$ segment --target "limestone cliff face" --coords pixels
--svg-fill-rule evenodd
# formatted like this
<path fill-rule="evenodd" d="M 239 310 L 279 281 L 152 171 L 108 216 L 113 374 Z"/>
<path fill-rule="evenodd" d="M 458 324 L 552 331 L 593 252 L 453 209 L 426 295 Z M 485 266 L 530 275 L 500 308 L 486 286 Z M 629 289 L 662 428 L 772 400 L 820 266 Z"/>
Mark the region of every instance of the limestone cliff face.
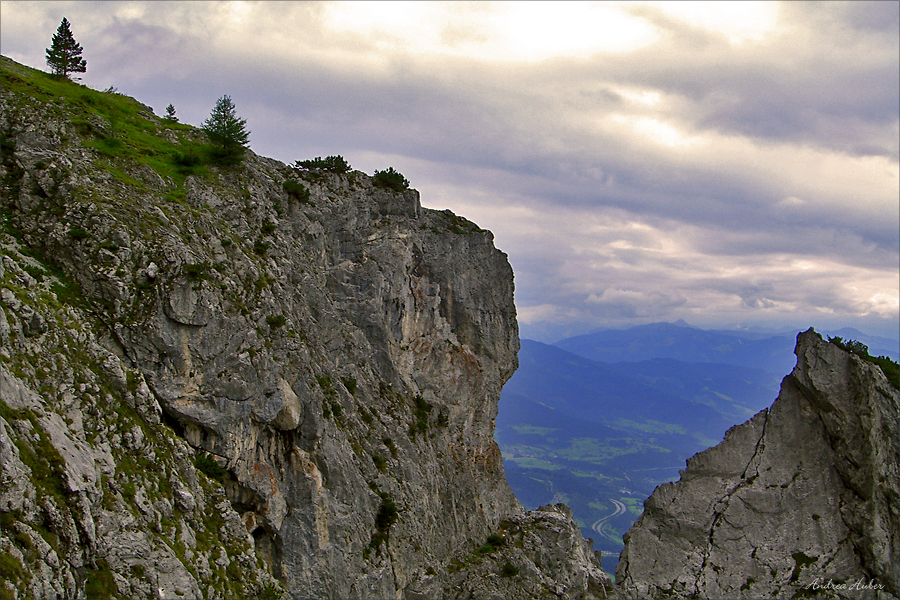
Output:
<path fill-rule="evenodd" d="M 157 118 L 131 99 L 74 86 L 48 94 L 36 73 L 5 59 L 0 124 L 3 134 L 3 303 L 0 318 L 0 380 L 4 412 L 0 424 L 2 550 L 14 557 L 4 593 L 19 597 L 76 597 L 90 587 L 125 597 L 288 595 L 293 598 L 444 597 L 453 590 L 456 564 L 467 557 L 506 521 L 526 516 L 507 485 L 493 431 L 500 389 L 516 368 L 518 344 L 511 268 L 488 232 L 449 212 L 422 209 L 417 191 L 385 191 L 364 174 L 304 171 L 249 153 L 240 168 L 218 169 L 184 159 L 203 141 L 197 130 Z M 566 593 L 598 589 L 599 561 L 588 550 L 568 567 L 582 579 L 557 584 Z M 303 184 L 310 196 L 286 193 L 285 181 Z"/>
<path fill-rule="evenodd" d="M 627 534 L 616 579 L 630 597 L 769 598 L 815 597 L 888 598 L 900 596 L 900 397 L 878 368 L 826 341 L 811 329 L 797 337 L 797 366 L 783 382 L 780 395 L 771 407 L 729 431 L 722 443 L 691 458 L 678 482 L 660 486 L 645 503 L 644 514 Z"/>

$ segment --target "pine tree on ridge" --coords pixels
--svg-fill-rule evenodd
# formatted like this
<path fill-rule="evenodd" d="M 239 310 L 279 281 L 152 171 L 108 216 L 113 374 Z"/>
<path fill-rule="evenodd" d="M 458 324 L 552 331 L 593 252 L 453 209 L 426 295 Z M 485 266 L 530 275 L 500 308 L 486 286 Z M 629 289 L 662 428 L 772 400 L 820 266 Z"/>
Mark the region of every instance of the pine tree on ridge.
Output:
<path fill-rule="evenodd" d="M 54 75 L 68 78 L 70 73 L 86 73 L 86 60 L 81 58 L 82 48 L 76 41 L 71 31 L 69 21 L 64 17 L 52 40 L 51 48 L 46 48 L 46 60 Z"/>
<path fill-rule="evenodd" d="M 244 152 L 249 142 L 249 136 L 250 132 L 245 129 L 246 119 L 239 118 L 236 114 L 234 103 L 228 95 L 224 95 L 217 102 L 208 119 L 204 121 L 202 126 L 214 148 L 213 158 L 222 165 L 235 165 L 240 163 L 243 159 Z"/>

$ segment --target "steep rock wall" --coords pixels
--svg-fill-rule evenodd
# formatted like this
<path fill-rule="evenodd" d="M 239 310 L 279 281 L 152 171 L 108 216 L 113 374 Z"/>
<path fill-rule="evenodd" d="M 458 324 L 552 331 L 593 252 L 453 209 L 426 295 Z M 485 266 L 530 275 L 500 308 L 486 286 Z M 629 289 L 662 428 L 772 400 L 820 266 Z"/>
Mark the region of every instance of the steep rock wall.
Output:
<path fill-rule="evenodd" d="M 900 595 L 900 395 L 888 382 L 879 368 L 830 343 L 811 330 L 797 336 L 797 366 L 784 380 L 777 401 L 747 422 L 730 430 L 722 443 L 690 458 L 678 482 L 660 486 L 645 503 L 645 512 L 626 535 L 616 579 L 630 597 L 771 598 L 813 597 L 890 598 Z"/>
<path fill-rule="evenodd" d="M 417 191 L 394 192 L 376 187 L 366 174 L 301 171 L 249 152 L 240 168 L 217 169 L 189 159 L 203 141 L 197 130 L 160 119 L 132 100 L 60 82 L 48 93 L 41 75 L 4 59 L 4 86 L 0 116 L 5 145 L 2 168 L 7 272 L 3 310 L 10 333 L 1 340 L 10 368 L 4 394 L 3 480 L 28 478 L 35 506 L 17 505 L 13 495 L 5 496 L 3 540 L 24 572 L 11 594 L 69 597 L 95 579 L 121 595 L 144 595 L 139 581 L 167 583 L 178 570 L 180 593 L 213 597 L 277 592 L 278 584 L 292 597 L 398 597 L 429 585 L 430 597 L 443 597 L 452 557 L 471 554 L 505 519 L 524 516 L 506 482 L 493 429 L 500 389 L 515 369 L 518 346 L 511 268 L 489 233 L 450 212 L 422 209 Z M 16 460 L 17 454 L 33 452 L 46 437 L 49 447 L 82 446 L 85 464 L 104 464 L 100 474 L 85 473 L 92 487 L 73 510 L 79 484 L 65 475 L 51 504 L 34 480 L 40 468 L 68 472 L 74 460 L 61 450 L 55 465 Z M 15 532 L 48 529 L 47 513 L 105 522 L 104 539 L 92 546 L 75 526 L 61 548 L 37 558 Z M 199 524 L 219 523 L 234 548 L 224 552 L 188 526 L 190 513 Z M 135 536 L 176 562 L 168 567 L 121 557 L 139 552 Z M 43 588 L 34 588 L 39 561 L 65 563 Z M 587 553 L 571 569 L 592 574 L 572 590 L 599 574 L 597 558 Z M 227 568 L 253 564 L 246 585 Z M 301 183 L 311 194 L 288 194 L 283 182 Z M 209 564 L 208 574 L 193 565 L 197 555 Z M 80 345 L 91 350 L 76 369 Z M 150 464 L 163 465 L 155 481 Z M 181 491 L 194 499 L 180 507 Z M 37 414 L 53 415 L 53 428 Z M 87 419 L 91 433 L 76 426 Z"/>

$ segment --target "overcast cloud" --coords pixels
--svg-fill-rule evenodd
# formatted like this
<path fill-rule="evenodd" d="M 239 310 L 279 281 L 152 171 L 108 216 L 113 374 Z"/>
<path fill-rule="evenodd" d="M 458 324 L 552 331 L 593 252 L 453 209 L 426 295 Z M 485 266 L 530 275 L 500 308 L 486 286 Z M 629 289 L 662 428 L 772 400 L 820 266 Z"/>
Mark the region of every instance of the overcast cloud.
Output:
<path fill-rule="evenodd" d="M 392 165 L 408 177 L 428 208 L 449 208 L 491 230 L 515 269 L 518 313 L 524 337 L 548 340 L 593 328 L 682 319 L 701 326 L 749 325 L 835 328 L 846 325 L 896 338 L 900 311 L 900 2 L 754 3 L 568 3 L 14 2 L 0 1 L 1 53 L 30 66 L 45 69 L 45 49 L 65 15 L 89 65 L 82 82 L 100 90 L 112 86 L 157 110 L 173 102 L 181 121 L 199 125 L 222 94 L 229 94 L 248 123 L 253 151 L 287 162 L 338 153 L 366 173 Z"/>

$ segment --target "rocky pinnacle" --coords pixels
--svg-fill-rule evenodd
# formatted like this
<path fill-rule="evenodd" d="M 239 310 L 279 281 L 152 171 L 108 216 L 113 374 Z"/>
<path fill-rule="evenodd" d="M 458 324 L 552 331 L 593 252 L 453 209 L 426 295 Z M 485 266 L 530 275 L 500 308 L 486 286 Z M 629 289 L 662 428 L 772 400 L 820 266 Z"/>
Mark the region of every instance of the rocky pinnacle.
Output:
<path fill-rule="evenodd" d="M 797 366 L 783 381 L 780 394 L 772 406 L 727 433 L 722 443 L 690 458 L 678 482 L 661 485 L 645 503 L 645 511 L 625 537 L 625 544 L 616 578 L 629 597 L 770 598 L 816 597 L 891 598 L 900 593 L 900 397 L 878 367 L 828 342 L 811 330 L 797 336 Z"/>

